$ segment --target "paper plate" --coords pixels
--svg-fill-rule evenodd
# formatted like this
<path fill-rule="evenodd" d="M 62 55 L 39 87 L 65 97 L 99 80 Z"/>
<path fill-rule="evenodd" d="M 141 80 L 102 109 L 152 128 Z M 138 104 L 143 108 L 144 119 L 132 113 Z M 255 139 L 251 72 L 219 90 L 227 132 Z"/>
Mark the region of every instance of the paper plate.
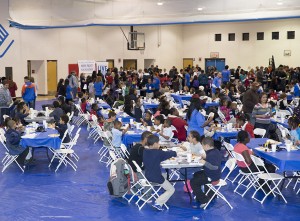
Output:
<path fill-rule="evenodd" d="M 61 135 L 57 134 L 50 134 L 47 136 L 52 137 L 59 137 Z"/>

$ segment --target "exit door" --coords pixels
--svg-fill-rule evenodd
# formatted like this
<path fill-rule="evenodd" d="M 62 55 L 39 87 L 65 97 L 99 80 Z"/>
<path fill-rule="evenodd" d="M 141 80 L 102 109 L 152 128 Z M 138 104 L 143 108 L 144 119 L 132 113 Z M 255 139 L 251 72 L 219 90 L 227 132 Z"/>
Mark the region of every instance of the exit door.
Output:
<path fill-rule="evenodd" d="M 208 71 L 208 67 L 212 67 L 210 66 L 216 67 L 217 70 L 221 72 L 223 69 L 224 71 L 225 65 L 225 58 L 206 58 L 205 61 L 205 70 Z"/>
<path fill-rule="evenodd" d="M 48 60 L 47 63 L 47 81 L 48 91 L 48 95 L 55 95 L 57 88 L 57 61 L 52 60 Z"/>

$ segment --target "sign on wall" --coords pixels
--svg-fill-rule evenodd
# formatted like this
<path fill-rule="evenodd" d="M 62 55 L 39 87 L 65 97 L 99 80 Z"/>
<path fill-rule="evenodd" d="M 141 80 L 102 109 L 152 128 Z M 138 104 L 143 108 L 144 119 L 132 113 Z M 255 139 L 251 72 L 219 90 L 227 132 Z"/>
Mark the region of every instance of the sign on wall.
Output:
<path fill-rule="evenodd" d="M 107 72 L 108 66 L 108 62 L 96 62 L 97 66 L 97 70 L 100 71 L 101 71 L 101 73 L 105 76 Z"/>
<path fill-rule="evenodd" d="M 80 73 L 92 74 L 93 70 L 94 72 L 96 67 L 96 62 L 93 60 L 79 60 L 78 63 L 79 73 Z"/>
<path fill-rule="evenodd" d="M 10 43 L 6 44 L 4 43 L 7 42 L 7 37 L 8 39 L 9 34 L 4 27 L 0 24 L 0 60 L 5 55 L 10 48 L 14 42 L 14 40 L 10 41 Z"/>

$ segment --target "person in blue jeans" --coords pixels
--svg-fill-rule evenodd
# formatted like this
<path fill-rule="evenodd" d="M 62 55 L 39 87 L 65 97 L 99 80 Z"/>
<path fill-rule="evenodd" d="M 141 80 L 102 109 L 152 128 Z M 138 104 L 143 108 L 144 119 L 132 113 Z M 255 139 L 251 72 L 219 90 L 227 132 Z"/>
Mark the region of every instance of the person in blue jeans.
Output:
<path fill-rule="evenodd" d="M 67 79 L 65 80 L 66 92 L 66 103 L 69 104 L 69 101 L 73 101 L 73 90 L 69 84 L 69 79 Z"/>
<path fill-rule="evenodd" d="M 98 99 L 98 98 L 101 99 L 104 97 L 102 95 L 104 86 L 103 84 L 102 77 L 100 76 L 98 76 L 94 84 L 95 94 L 95 98 Z"/>
<path fill-rule="evenodd" d="M 203 165 L 204 169 L 195 173 L 194 173 L 193 177 L 190 181 L 191 186 L 193 190 L 193 192 L 196 196 L 196 201 L 193 206 L 195 208 L 199 207 L 198 206 L 197 202 L 200 202 L 200 208 L 202 208 L 206 206 L 206 204 L 212 196 L 214 191 L 210 191 L 207 196 L 203 191 L 201 186 L 204 185 L 205 192 L 208 192 L 208 187 L 204 184 L 212 183 L 213 185 L 218 183 L 221 177 L 221 154 L 219 150 L 214 148 L 214 141 L 213 139 L 209 137 L 204 137 L 201 143 L 206 153 L 206 157 L 204 161 L 204 159 L 200 159 L 200 163 Z"/>
<path fill-rule="evenodd" d="M 231 73 L 229 69 L 228 71 L 229 67 L 230 66 L 226 65 L 224 70 L 222 72 L 222 80 L 223 84 L 227 84 L 230 80 Z"/>

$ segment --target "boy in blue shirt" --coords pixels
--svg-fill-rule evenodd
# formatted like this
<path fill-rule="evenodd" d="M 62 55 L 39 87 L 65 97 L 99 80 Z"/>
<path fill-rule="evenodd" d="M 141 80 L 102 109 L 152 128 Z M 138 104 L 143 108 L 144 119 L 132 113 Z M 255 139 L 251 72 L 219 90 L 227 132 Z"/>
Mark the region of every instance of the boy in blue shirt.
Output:
<path fill-rule="evenodd" d="M 154 89 L 154 84 L 152 82 L 151 78 L 148 78 L 148 83 L 146 85 L 146 89 L 147 87 L 146 92 L 146 97 L 149 98 L 153 98 L 153 92 L 155 88 Z"/>
<path fill-rule="evenodd" d="M 159 149 L 160 145 L 159 144 L 159 140 L 158 136 L 154 135 L 150 135 L 147 140 L 147 142 L 149 149 L 144 149 L 143 156 L 143 161 L 145 169 L 145 175 L 149 182 L 158 183 L 164 190 L 165 188 L 165 192 L 159 196 L 156 200 L 156 201 L 152 206 L 158 210 L 163 210 L 162 206 L 166 203 L 173 194 L 175 192 L 175 188 L 173 186 L 169 181 L 165 179 L 161 172 L 161 165 L 160 167 L 161 162 L 166 160 L 172 157 L 176 157 L 177 155 L 175 151 L 163 151 Z"/>
<path fill-rule="evenodd" d="M 206 159 L 201 159 L 199 163 L 203 164 L 204 170 L 199 171 L 195 173 L 194 173 L 193 177 L 190 181 L 191 186 L 195 195 L 196 195 L 196 201 L 201 203 L 200 207 L 203 208 L 212 196 L 213 192 L 211 190 L 208 195 L 204 195 L 206 194 L 202 191 L 201 185 L 205 185 L 205 192 L 207 192 L 208 188 L 205 184 L 211 183 L 214 185 L 218 183 L 221 177 L 221 155 L 219 151 L 219 150 L 214 148 L 214 141 L 213 139 L 209 137 L 205 137 L 202 141 L 201 143 L 206 153 Z M 194 205 L 195 208 L 197 208 L 197 205 Z"/>

